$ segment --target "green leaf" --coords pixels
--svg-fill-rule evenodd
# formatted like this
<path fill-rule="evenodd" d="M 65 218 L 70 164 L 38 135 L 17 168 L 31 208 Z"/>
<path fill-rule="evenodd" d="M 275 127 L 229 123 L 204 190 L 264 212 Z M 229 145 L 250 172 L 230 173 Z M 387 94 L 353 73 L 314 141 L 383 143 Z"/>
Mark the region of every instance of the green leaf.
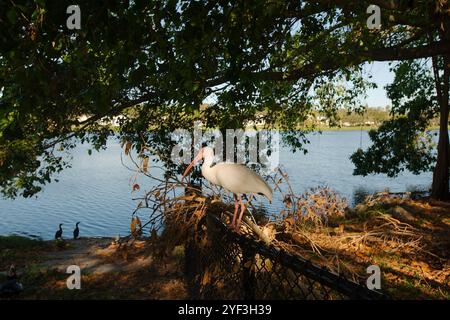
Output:
<path fill-rule="evenodd" d="M 15 23 L 17 19 L 17 13 L 15 9 L 13 8 L 11 8 L 7 13 L 7 17 L 10 23 L 15 24 Z"/>

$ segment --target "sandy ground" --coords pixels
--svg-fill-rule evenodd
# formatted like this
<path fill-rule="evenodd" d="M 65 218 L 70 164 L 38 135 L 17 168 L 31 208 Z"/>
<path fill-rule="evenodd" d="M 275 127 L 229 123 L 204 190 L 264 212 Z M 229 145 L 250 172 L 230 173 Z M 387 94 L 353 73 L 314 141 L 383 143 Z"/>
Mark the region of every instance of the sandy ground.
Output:
<path fill-rule="evenodd" d="M 109 238 L 84 238 L 76 240 L 71 240 L 67 241 L 68 249 L 54 252 L 46 253 L 44 262 L 40 265 L 44 268 L 53 269 L 64 272 L 69 265 L 78 265 L 82 271 L 91 274 L 106 274 L 114 272 L 132 272 L 151 267 L 153 260 L 150 256 L 140 256 L 130 263 L 125 259 L 111 259 L 115 254 L 118 246 L 112 244 L 113 239 Z"/>
<path fill-rule="evenodd" d="M 119 246 L 110 238 L 82 238 L 77 240 L 64 240 L 63 244 L 52 241 L 46 242 L 47 246 L 39 251 L 38 257 L 31 261 L 22 261 L 17 264 L 20 280 L 23 284 L 25 290 L 18 296 L 6 298 L 25 299 L 182 299 L 186 297 L 182 268 L 182 253 L 181 249 L 162 259 L 155 259 L 149 250 L 150 246 L 143 241 L 135 241 L 126 246 Z M 81 290 L 68 290 L 67 285 L 67 278 L 71 275 L 65 272 L 70 265 L 79 265 L 81 272 Z"/>

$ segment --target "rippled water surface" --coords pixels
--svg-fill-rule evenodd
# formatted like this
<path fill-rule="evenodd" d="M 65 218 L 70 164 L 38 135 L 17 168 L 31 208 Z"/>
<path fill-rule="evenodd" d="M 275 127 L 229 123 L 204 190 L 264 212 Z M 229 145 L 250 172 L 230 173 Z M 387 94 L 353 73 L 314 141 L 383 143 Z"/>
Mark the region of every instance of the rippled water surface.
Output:
<path fill-rule="evenodd" d="M 126 235 L 129 229 L 130 216 L 136 205 L 132 198 L 131 189 L 129 184 L 132 173 L 123 166 L 120 159 L 120 146 L 116 141 L 110 141 L 108 149 L 99 153 L 94 151 L 90 157 L 88 153 L 89 146 L 83 144 L 73 151 L 72 168 L 66 170 L 59 176 L 59 182 L 47 185 L 37 198 L 8 200 L 0 199 L 0 235 L 13 233 L 52 239 L 59 223 L 63 223 L 65 236 L 70 236 L 76 222 L 81 221 L 80 228 L 82 236 L 103 236 Z M 427 190 L 430 186 L 432 173 L 417 175 L 405 173 L 396 178 L 389 178 L 384 175 L 378 175 L 366 177 L 352 176 L 353 166 L 348 157 L 360 146 L 361 133 L 357 131 L 329 131 L 322 134 L 310 134 L 309 154 L 291 153 L 286 148 L 280 151 L 280 163 L 288 173 L 295 192 L 299 193 L 319 185 L 327 185 L 338 191 L 352 203 L 359 194 L 371 193 L 389 188 L 392 192 Z M 279 197 L 275 197 L 273 205 L 268 207 L 268 211 L 275 211 L 281 206 Z M 139 182 L 144 189 L 150 189 L 151 183 L 146 179 L 141 178 Z M 362 148 L 368 147 L 369 140 L 366 131 L 362 136 Z"/>

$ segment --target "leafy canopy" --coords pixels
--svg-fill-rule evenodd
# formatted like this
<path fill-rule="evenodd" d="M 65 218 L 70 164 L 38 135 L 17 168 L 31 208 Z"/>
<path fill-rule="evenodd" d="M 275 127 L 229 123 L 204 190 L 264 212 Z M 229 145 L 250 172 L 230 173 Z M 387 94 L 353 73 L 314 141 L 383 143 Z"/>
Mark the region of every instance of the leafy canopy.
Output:
<path fill-rule="evenodd" d="M 439 115 L 439 110 L 433 78 L 428 64 L 414 61 L 408 61 L 397 64 L 394 68 L 395 76 L 394 82 L 386 87 L 388 96 L 392 102 L 391 114 L 393 118 L 385 122 L 376 130 L 370 130 L 369 135 L 372 145 L 365 151 L 359 149 L 350 157 L 356 166 L 355 174 L 366 175 L 373 173 L 384 173 L 393 178 L 406 169 L 416 174 L 431 170 L 436 160 L 435 148 L 436 146 L 432 139 L 432 134 L 426 131 L 432 119 Z"/>
<path fill-rule="evenodd" d="M 245 0 L 193 1 L 169 0 L 147 1 L 78 1 L 81 11 L 81 30 L 68 30 L 66 25 L 68 1 L 18 0 L 0 3 L 0 182 L 2 193 L 7 196 L 32 196 L 58 172 L 70 164 L 63 161 L 61 152 L 68 151 L 80 142 L 88 142 L 98 149 L 104 147 L 108 136 L 116 133 L 121 139 L 134 140 L 138 149 L 143 134 L 153 130 L 150 141 L 155 150 L 167 150 L 167 134 L 177 128 L 192 128 L 193 121 L 201 119 L 207 127 L 238 128 L 261 116 L 267 126 L 286 130 L 285 140 L 297 150 L 306 141 L 303 131 L 292 131 L 316 109 L 334 118 L 339 105 L 359 109 L 358 98 L 370 84 L 363 80 L 360 64 L 367 61 L 409 60 L 450 52 L 450 44 L 439 39 L 429 42 L 422 41 L 430 33 L 435 34 L 449 5 L 438 1 L 415 1 L 413 7 L 406 1 L 326 1 Z M 366 9 L 372 2 L 381 6 L 383 29 L 368 30 Z M 98 122 L 121 115 L 120 127 L 116 132 Z M 208 108 L 199 108 L 204 101 L 212 103 Z M 344 84 L 353 90 L 338 90 Z"/>

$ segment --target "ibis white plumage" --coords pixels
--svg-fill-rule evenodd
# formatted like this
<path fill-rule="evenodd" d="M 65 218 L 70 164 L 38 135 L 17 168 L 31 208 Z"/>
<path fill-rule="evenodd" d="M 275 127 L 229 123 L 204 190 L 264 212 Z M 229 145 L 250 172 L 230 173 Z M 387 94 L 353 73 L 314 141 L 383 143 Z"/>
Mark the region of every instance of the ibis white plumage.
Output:
<path fill-rule="evenodd" d="M 187 176 L 190 171 L 197 162 L 204 158 L 203 164 L 201 168 L 202 176 L 212 184 L 222 187 L 233 194 L 235 202 L 235 207 L 231 227 L 238 232 L 242 218 L 246 208 L 242 200 L 242 194 L 257 194 L 265 196 L 270 202 L 272 201 L 273 191 L 267 183 L 256 173 L 244 165 L 240 164 L 225 162 L 214 164 L 214 152 L 212 148 L 208 147 L 203 147 L 199 152 L 184 172 L 183 177 Z M 239 205 L 241 210 L 238 218 L 238 213 Z"/>

